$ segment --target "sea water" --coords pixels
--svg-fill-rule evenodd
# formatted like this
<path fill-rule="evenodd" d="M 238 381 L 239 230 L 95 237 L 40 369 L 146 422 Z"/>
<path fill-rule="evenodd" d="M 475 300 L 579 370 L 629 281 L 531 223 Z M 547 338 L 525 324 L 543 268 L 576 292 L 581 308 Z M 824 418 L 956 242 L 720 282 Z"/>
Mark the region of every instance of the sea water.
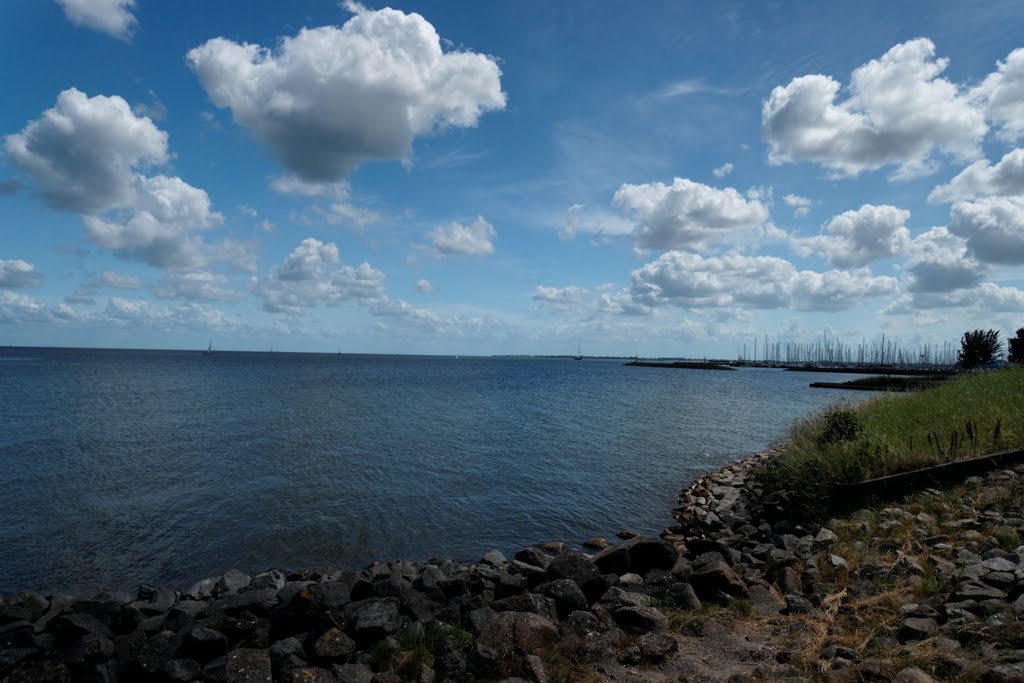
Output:
<path fill-rule="evenodd" d="M 96 585 L 129 590 L 141 583 L 179 587 L 234 567 L 250 572 L 276 568 L 359 568 L 376 559 L 478 558 L 492 548 L 509 554 L 530 543 L 561 539 L 571 544 L 624 529 L 655 534 L 668 525 L 681 487 L 701 474 L 778 442 L 794 420 L 839 400 L 860 400 L 865 393 L 808 388 L 809 381 L 841 381 L 850 377 L 762 369 L 719 371 L 629 367 L 616 360 L 533 359 L 223 352 L 0 348 L 0 591 L 74 592 Z"/>

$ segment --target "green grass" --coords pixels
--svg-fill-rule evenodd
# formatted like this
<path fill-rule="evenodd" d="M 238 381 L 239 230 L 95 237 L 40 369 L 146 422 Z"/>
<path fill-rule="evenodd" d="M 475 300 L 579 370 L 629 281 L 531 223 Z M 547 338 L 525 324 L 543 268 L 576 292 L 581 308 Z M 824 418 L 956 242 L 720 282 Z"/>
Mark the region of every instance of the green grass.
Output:
<path fill-rule="evenodd" d="M 791 429 L 791 442 L 775 466 L 766 473 L 765 480 L 769 488 L 796 490 L 812 494 L 824 492 L 836 484 L 850 483 L 936 464 L 1024 446 L 1024 368 L 1007 368 L 1001 370 L 965 376 L 915 394 L 883 395 L 853 406 L 837 406 L 797 424 Z"/>

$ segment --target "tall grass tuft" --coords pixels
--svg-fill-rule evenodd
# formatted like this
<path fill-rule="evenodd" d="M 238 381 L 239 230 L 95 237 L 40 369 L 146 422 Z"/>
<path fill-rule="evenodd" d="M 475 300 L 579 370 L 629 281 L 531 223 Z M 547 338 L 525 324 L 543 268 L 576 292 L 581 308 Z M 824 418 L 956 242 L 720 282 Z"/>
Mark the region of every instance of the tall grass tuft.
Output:
<path fill-rule="evenodd" d="M 769 488 L 802 491 L 812 495 L 825 492 L 834 486 L 1004 450 L 1024 447 L 1024 368 L 1007 368 L 958 378 L 940 386 L 913 394 L 886 394 L 853 406 L 840 404 L 792 426 L 790 443 L 776 464 L 764 476 Z"/>

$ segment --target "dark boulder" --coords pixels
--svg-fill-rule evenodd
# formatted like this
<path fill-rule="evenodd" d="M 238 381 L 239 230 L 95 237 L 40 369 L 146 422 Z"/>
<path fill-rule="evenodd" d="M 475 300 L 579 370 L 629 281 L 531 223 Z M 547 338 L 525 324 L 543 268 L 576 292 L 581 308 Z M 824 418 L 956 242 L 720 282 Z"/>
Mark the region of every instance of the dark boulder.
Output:
<path fill-rule="evenodd" d="M 225 656 L 227 652 L 228 641 L 224 634 L 212 628 L 201 626 L 193 626 L 184 633 L 182 643 L 179 652 L 182 657 L 195 660 L 201 663 L 205 663 L 215 658 Z"/>
<path fill-rule="evenodd" d="M 747 594 L 747 587 L 743 580 L 722 560 L 711 562 L 696 570 L 689 582 L 698 596 L 703 600 L 720 601 L 724 598 L 745 598 Z"/>
<path fill-rule="evenodd" d="M 565 578 L 556 580 L 538 587 L 538 591 L 554 600 L 557 612 L 560 619 L 567 617 L 572 612 L 578 610 L 586 610 L 589 604 L 587 599 L 580 587 L 573 580 Z"/>
<path fill-rule="evenodd" d="M 346 607 L 346 615 L 349 626 L 348 631 L 356 641 L 364 643 L 371 642 L 385 636 L 396 633 L 404 623 L 398 607 L 398 600 L 394 598 L 378 598 L 353 603 Z"/>
<path fill-rule="evenodd" d="M 551 580 L 564 579 L 569 579 L 580 585 L 602 573 L 588 556 L 574 550 L 570 550 L 555 557 L 549 564 L 547 568 L 547 573 Z"/>
<path fill-rule="evenodd" d="M 668 625 L 668 620 L 663 613 L 651 607 L 635 606 L 624 606 L 616 609 L 612 612 L 612 616 L 617 624 L 626 631 L 641 632 L 657 632 L 665 630 Z"/>
<path fill-rule="evenodd" d="M 673 544 L 661 538 L 639 536 L 628 540 L 620 545 L 607 548 L 593 557 L 593 564 L 603 573 L 614 573 L 620 576 L 626 573 L 644 575 L 653 569 L 671 570 L 679 556 L 678 551 Z"/>
<path fill-rule="evenodd" d="M 166 679 L 174 683 L 186 683 L 198 679 L 201 674 L 201 667 L 198 661 L 188 659 L 174 659 L 164 665 L 162 672 Z"/>
<path fill-rule="evenodd" d="M 319 658 L 344 662 L 355 652 L 356 643 L 338 628 L 331 628 L 318 638 L 314 646 L 315 655 Z"/>
<path fill-rule="evenodd" d="M 272 671 L 270 658 L 266 649 L 236 649 L 229 653 L 227 660 L 226 679 L 228 683 L 272 683 Z"/>
<path fill-rule="evenodd" d="M 147 639 L 146 643 L 141 649 L 138 656 L 138 661 L 141 667 L 149 674 L 156 674 L 169 662 L 176 657 L 177 652 L 182 642 L 181 636 L 169 631 L 163 631 Z"/>

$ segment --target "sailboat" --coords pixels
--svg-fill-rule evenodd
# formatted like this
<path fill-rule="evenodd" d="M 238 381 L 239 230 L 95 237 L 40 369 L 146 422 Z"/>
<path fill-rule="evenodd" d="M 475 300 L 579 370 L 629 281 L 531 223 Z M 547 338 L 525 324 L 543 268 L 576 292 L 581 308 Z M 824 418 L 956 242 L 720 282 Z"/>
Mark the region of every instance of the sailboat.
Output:
<path fill-rule="evenodd" d="M 583 357 L 581 353 L 581 344 L 578 344 L 578 351 L 576 355 L 574 356 L 574 360 L 581 360 L 584 358 Z"/>
<path fill-rule="evenodd" d="M 203 355 L 207 356 L 211 356 L 215 353 L 214 352 L 212 348 L 212 341 L 211 339 L 207 350 L 203 352 Z"/>

